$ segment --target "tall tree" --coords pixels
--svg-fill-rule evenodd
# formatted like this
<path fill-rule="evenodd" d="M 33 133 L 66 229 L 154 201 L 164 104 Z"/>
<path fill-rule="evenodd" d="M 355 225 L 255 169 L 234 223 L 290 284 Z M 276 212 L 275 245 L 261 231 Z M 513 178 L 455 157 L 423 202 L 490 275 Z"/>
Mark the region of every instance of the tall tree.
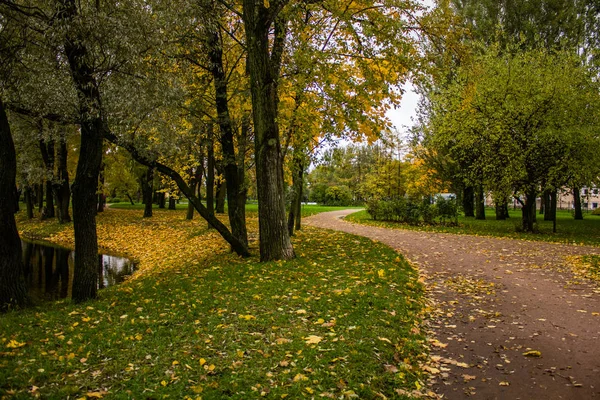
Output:
<path fill-rule="evenodd" d="M 0 98 L 0 311 L 4 311 L 10 308 L 25 305 L 27 298 L 24 281 L 21 244 L 14 216 L 15 211 L 14 207 L 16 190 L 16 154 L 9 123 L 2 100 Z"/>

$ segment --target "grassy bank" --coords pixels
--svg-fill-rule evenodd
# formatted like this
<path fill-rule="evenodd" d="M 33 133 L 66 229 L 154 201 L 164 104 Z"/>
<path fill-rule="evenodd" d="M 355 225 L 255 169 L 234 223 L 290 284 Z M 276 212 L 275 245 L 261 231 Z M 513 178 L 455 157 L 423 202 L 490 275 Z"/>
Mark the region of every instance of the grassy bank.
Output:
<path fill-rule="evenodd" d="M 256 256 L 244 260 L 229 252 L 225 243 L 199 221 L 184 221 L 184 211 L 158 213 L 151 219 L 142 219 L 138 211 L 109 209 L 97 218 L 101 246 L 138 258 L 141 268 L 126 283 L 100 291 L 100 299 L 80 305 L 62 301 L 0 316 L 0 396 L 55 398 L 191 398 L 214 399 L 235 398 L 404 398 L 398 394 L 421 388 L 425 380 L 421 367 L 427 359 L 426 344 L 419 327 L 422 311 L 422 288 L 416 272 L 393 250 L 369 240 L 340 233 L 307 228 L 293 238 L 298 258 L 287 262 L 260 263 Z M 20 220 L 20 229 L 63 243 L 72 241 L 72 226 Z M 256 220 L 249 220 L 251 238 L 255 236 Z M 257 242 L 251 241 L 252 253 L 257 254 Z"/>
<path fill-rule="evenodd" d="M 552 233 L 553 221 L 543 221 L 543 215 L 538 215 L 537 229 L 540 233 L 527 233 L 517 232 L 517 228 L 521 222 L 521 210 L 511 210 L 509 219 L 502 221 L 495 220 L 495 213 L 493 209 L 486 209 L 486 220 L 476 220 L 472 218 L 459 217 L 458 226 L 443 226 L 439 225 L 429 226 L 413 226 L 396 222 L 374 221 L 366 211 L 361 211 L 350 215 L 345 218 L 351 222 L 390 228 L 431 231 L 435 232 L 516 238 L 520 239 L 600 246 L 600 216 L 587 214 L 583 220 L 574 220 L 572 214 L 568 211 L 557 211 L 557 233 Z"/>

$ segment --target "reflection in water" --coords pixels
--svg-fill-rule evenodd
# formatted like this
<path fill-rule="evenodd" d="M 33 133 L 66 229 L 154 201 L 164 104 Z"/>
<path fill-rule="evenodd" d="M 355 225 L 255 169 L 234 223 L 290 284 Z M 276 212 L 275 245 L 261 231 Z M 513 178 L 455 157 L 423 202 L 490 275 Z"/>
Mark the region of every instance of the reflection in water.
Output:
<path fill-rule="evenodd" d="M 45 242 L 33 242 L 22 239 L 23 253 L 23 260 L 25 268 L 25 277 L 31 297 L 41 300 L 55 300 L 70 297 L 72 289 L 74 262 L 74 251 Z M 117 284 L 123 281 L 125 277 L 131 275 L 135 269 L 135 264 L 130 260 L 126 258 L 108 255 L 98 255 L 98 274 L 99 280 L 98 285 L 100 289 Z"/>

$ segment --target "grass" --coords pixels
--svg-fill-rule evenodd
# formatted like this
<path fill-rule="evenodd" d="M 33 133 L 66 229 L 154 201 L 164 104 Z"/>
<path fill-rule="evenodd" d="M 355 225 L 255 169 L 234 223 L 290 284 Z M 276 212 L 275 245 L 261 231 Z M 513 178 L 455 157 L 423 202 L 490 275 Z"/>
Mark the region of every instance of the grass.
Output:
<path fill-rule="evenodd" d="M 244 260 L 227 251 L 227 245 L 197 221 L 185 221 L 183 212 L 162 212 L 149 219 L 142 219 L 137 210 L 108 210 L 97 218 L 101 245 L 140 259 L 141 269 L 126 283 L 100 291 L 100 299 L 79 305 L 61 301 L 32 309 L 11 312 L 0 317 L 0 397 L 29 398 L 167 398 L 237 399 L 258 398 L 407 398 L 402 393 L 420 388 L 425 380 L 421 367 L 427 360 L 427 343 L 419 328 L 423 308 L 422 289 L 416 270 L 389 248 L 364 238 L 306 227 L 293 238 L 298 258 L 285 262 L 260 263 L 256 256 Z M 49 234 L 52 241 L 72 241 L 72 224 L 49 228 L 45 222 L 37 229 L 19 215 L 20 229 Z M 250 232 L 256 231 L 256 219 L 249 219 Z M 251 242 L 253 253 L 257 253 L 256 242 Z"/>
<path fill-rule="evenodd" d="M 351 208 L 362 208 L 360 207 L 340 207 L 332 206 L 310 205 L 302 205 L 302 216 L 307 217 L 322 212 L 339 210 Z M 110 208 L 121 209 L 126 209 L 143 210 L 145 206 L 141 203 L 136 203 L 132 205 L 130 202 L 122 202 L 118 203 L 114 203 L 110 204 Z M 246 206 L 246 213 L 258 213 L 258 204 L 254 203 L 248 203 Z M 187 203 L 176 204 L 177 210 L 187 209 Z M 161 209 L 155 204 L 153 206 L 153 210 L 158 211 L 169 211 L 167 208 Z"/>
<path fill-rule="evenodd" d="M 575 221 L 569 211 L 557 211 L 557 233 L 552 233 L 553 221 L 543 221 L 543 216 L 538 215 L 537 227 L 540 233 L 528 233 L 516 232 L 521 220 L 521 210 L 510 210 L 510 219 L 503 221 L 496 221 L 494 209 L 486 209 L 486 220 L 476 220 L 472 218 L 459 217 L 458 226 L 443 226 L 439 225 L 429 226 L 412 226 L 395 222 L 374 221 L 366 211 L 362 211 L 346 216 L 347 220 L 356 223 L 398 229 L 405 229 L 460 234 L 516 238 L 521 239 L 554 242 L 600 246 L 600 216 L 586 214 L 584 220 Z"/>

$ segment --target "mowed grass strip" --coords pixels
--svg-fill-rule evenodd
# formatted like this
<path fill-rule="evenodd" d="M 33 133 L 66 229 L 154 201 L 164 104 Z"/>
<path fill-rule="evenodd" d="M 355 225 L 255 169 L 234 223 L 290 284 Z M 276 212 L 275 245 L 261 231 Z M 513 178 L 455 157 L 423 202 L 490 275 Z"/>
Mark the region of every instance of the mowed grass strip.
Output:
<path fill-rule="evenodd" d="M 526 233 L 517 231 L 521 223 L 521 210 L 509 210 L 510 218 L 503 221 L 495 220 L 495 213 L 493 209 L 486 209 L 486 220 L 477 220 L 460 216 L 458 220 L 458 226 L 429 225 L 422 225 L 414 226 L 397 222 L 374 221 L 366 211 L 360 211 L 347 216 L 346 220 L 355 223 L 388 228 L 426 231 L 446 233 L 478 235 L 483 236 L 505 237 L 529 240 L 585 245 L 600 246 L 600 216 L 588 213 L 583 220 L 574 220 L 570 211 L 557 211 L 557 233 L 552 233 L 553 221 L 543 221 L 543 215 L 537 215 L 537 225 L 538 233 Z"/>
<path fill-rule="evenodd" d="M 370 240 L 336 232 L 306 228 L 293 238 L 298 257 L 292 261 L 260 263 L 256 257 L 242 259 L 228 252 L 175 261 L 170 255 L 164 266 L 156 255 L 148 255 L 139 273 L 121 285 L 102 290 L 98 300 L 79 305 L 57 302 L 0 316 L 0 395 L 27 398 L 34 396 L 42 398 L 199 398 L 206 399 L 291 398 L 403 398 L 397 393 L 423 387 L 426 378 L 420 367 L 427 361 L 426 342 L 420 328 L 423 307 L 423 288 L 414 269 L 394 251 Z M 135 235 L 136 222 L 142 234 L 146 224 L 168 227 L 167 219 L 150 222 L 127 210 L 114 210 L 99 217 L 99 227 L 110 220 L 116 231 L 125 230 L 130 241 L 144 241 L 147 252 L 165 251 L 165 247 L 141 234 Z M 178 243 L 186 257 L 194 254 L 186 241 L 205 239 L 208 247 L 215 239 L 202 231 L 197 235 L 181 234 Z M 172 226 L 189 229 L 182 212 L 171 212 Z"/>

